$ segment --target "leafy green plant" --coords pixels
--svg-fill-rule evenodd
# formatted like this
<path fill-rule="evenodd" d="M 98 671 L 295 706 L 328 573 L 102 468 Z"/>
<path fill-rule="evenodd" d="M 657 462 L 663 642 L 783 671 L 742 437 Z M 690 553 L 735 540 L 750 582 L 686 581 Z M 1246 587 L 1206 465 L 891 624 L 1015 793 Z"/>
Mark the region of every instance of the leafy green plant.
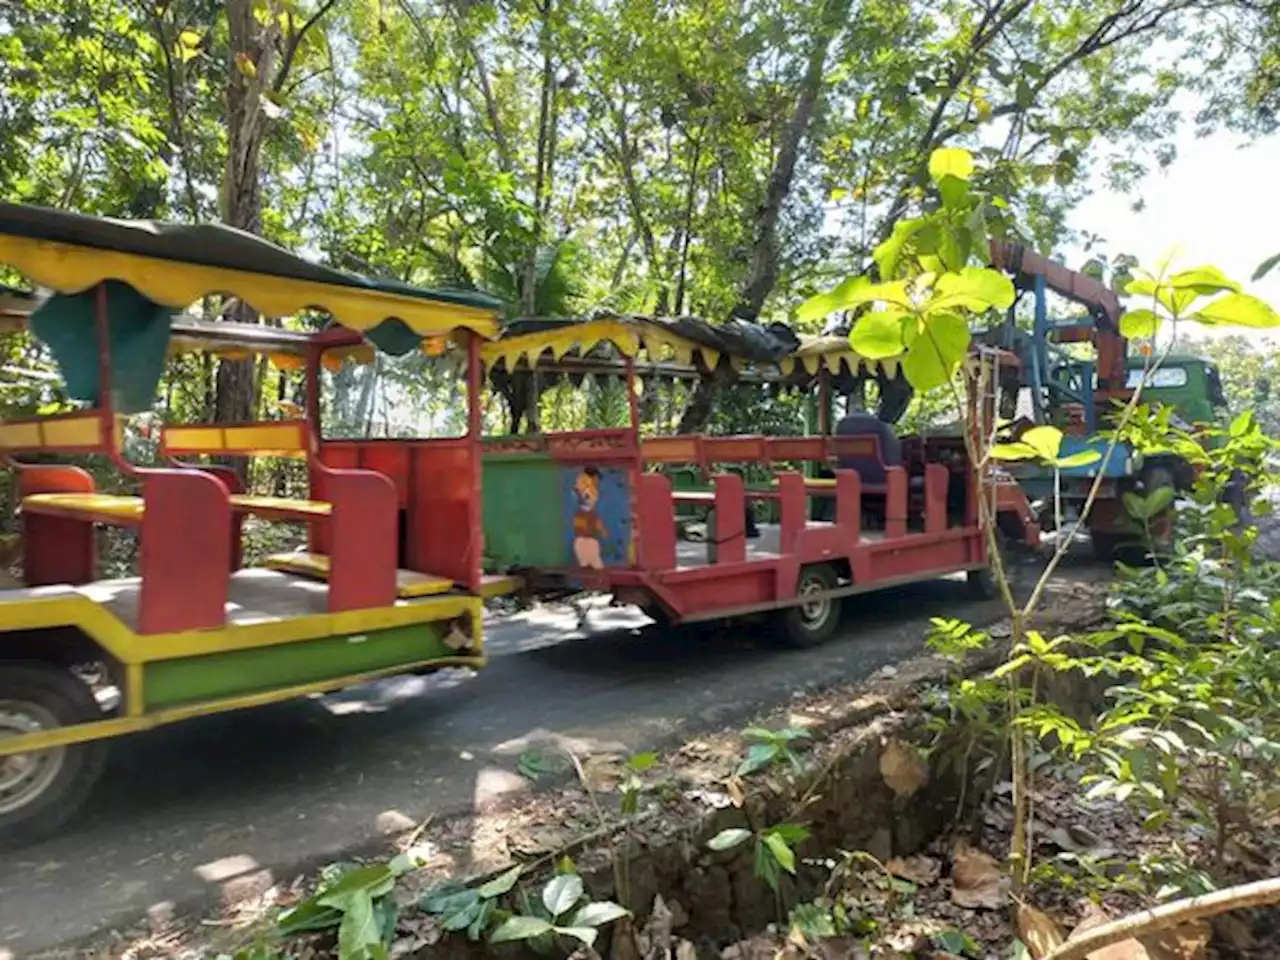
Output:
<path fill-rule="evenodd" d="M 336 928 L 339 960 L 379 960 L 384 957 L 393 938 L 399 911 L 393 892 L 397 879 L 422 865 L 422 860 L 413 851 L 400 855 L 386 863 L 367 865 L 344 864 L 332 866 L 323 871 L 316 891 L 312 896 L 282 913 L 277 922 L 277 932 L 283 937 Z"/>
<path fill-rule="evenodd" d="M 525 941 L 540 952 L 549 952 L 562 941 L 575 941 L 590 947 L 597 941 L 600 928 L 630 915 L 630 911 L 613 901 L 593 901 L 586 897 L 583 881 L 577 873 L 559 873 L 545 884 L 537 900 L 522 895 L 522 912 L 508 916 L 494 929 L 489 938 L 492 944 Z"/>
<path fill-rule="evenodd" d="M 420 899 L 418 906 L 425 912 L 440 918 L 442 929 L 451 932 L 464 932 L 470 941 L 478 941 L 498 912 L 498 900 L 515 887 L 523 868 L 518 865 L 472 889 L 458 884 L 448 883 L 432 889 Z"/>
<path fill-rule="evenodd" d="M 804 769 L 804 762 L 796 750 L 796 745 L 811 738 L 811 734 L 803 728 L 786 728 L 775 731 L 760 727 L 750 727 L 742 730 L 742 736 L 750 742 L 746 754 L 737 767 L 737 776 L 745 776 L 773 766 L 788 765 L 794 771 L 799 772 Z"/>
<path fill-rule="evenodd" d="M 797 864 L 795 848 L 809 838 L 810 832 L 806 827 L 796 824 L 784 823 L 768 827 L 758 832 L 742 828 L 727 828 L 708 840 L 707 847 L 716 852 L 732 851 L 750 840 L 754 840 L 754 873 L 776 893 L 780 890 L 782 873 L 795 875 Z"/>

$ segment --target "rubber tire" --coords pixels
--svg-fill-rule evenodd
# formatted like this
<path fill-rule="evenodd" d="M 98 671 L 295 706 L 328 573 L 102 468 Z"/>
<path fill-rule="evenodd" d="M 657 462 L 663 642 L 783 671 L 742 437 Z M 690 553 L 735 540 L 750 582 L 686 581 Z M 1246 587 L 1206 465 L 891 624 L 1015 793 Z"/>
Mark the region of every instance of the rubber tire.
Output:
<path fill-rule="evenodd" d="M 1094 557 L 1098 562 L 1115 563 L 1123 550 L 1137 542 L 1133 536 L 1127 536 L 1123 534 L 1091 532 L 1090 537 L 1090 543 Z"/>
<path fill-rule="evenodd" d="M 815 628 L 806 623 L 798 604 L 778 613 L 778 631 L 786 646 L 803 649 L 821 645 L 835 634 L 839 626 L 842 608 L 841 598 L 827 598 L 831 608 L 822 623 Z M 816 564 L 801 569 L 797 590 L 799 592 L 807 582 L 817 581 L 825 591 L 838 587 L 838 578 L 833 568 L 827 564 Z"/>
<path fill-rule="evenodd" d="M 105 739 L 68 746 L 62 769 L 45 790 L 18 810 L 0 816 L 0 852 L 28 845 L 55 833 L 76 815 L 87 801 L 105 766 L 107 747 Z M 65 726 L 102 719 L 103 715 L 90 687 L 63 668 L 39 662 L 0 662 L 0 699 L 28 700 L 45 708 Z"/>

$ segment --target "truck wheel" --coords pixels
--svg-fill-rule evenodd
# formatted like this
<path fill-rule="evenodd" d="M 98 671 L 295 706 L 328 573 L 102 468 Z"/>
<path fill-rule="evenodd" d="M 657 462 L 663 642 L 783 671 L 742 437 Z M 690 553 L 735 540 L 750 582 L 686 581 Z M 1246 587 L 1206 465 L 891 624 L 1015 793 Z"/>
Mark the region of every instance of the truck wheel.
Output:
<path fill-rule="evenodd" d="M 103 769 L 106 753 L 105 741 L 90 742 L 24 754 L 0 756 L 0 850 L 9 850 L 35 841 L 58 830 L 81 809 Z M 89 687 L 65 669 L 37 662 L 0 663 L 0 743 L 5 737 L 54 729 L 99 719 L 103 716 Z"/>
<path fill-rule="evenodd" d="M 797 604 L 779 613 L 781 635 L 787 644 L 799 648 L 816 646 L 824 642 L 834 634 L 838 626 L 842 604 L 840 598 L 820 595 L 837 587 L 839 580 L 830 565 L 820 564 L 804 568 L 801 572 L 797 592 Z"/>

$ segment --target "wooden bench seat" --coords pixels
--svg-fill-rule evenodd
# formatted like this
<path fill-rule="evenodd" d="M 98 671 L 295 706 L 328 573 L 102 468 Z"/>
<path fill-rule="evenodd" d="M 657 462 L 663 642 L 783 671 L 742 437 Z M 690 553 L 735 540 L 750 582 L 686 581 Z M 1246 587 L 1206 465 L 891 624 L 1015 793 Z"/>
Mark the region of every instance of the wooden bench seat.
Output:
<path fill-rule="evenodd" d="M 272 555 L 266 558 L 263 565 L 269 569 L 319 580 L 328 580 L 331 559 L 325 554 L 299 551 Z M 396 577 L 398 598 L 405 599 L 443 594 L 455 589 L 458 585 L 446 578 L 410 570 L 398 569 Z M 486 599 L 515 593 L 523 587 L 523 579 L 515 575 L 501 574 L 484 574 L 481 581 L 479 595 Z"/>
<path fill-rule="evenodd" d="M 263 565 L 269 569 L 319 580 L 327 580 L 330 573 L 330 557 L 326 554 L 299 551 L 272 555 L 264 560 Z M 403 600 L 447 593 L 455 588 L 454 582 L 445 578 L 410 570 L 398 569 L 396 573 L 397 596 Z"/>
<path fill-rule="evenodd" d="M 29 513 L 116 525 L 136 525 L 141 523 L 143 515 L 143 498 L 139 496 L 119 495 L 91 492 L 87 493 L 42 493 L 26 495 L 21 502 L 21 510 Z"/>
<path fill-rule="evenodd" d="M 506 574 L 483 574 L 481 580 L 479 594 L 482 598 L 489 599 L 495 597 L 508 595 L 517 592 L 523 588 L 524 582 L 522 577 Z"/>
<path fill-rule="evenodd" d="M 332 512 L 332 504 L 326 501 L 304 500 L 280 497 L 243 494 L 231 494 L 230 499 L 233 510 L 252 514 L 263 518 L 287 521 L 304 521 L 329 517 Z"/>
<path fill-rule="evenodd" d="M 135 525 L 141 523 L 144 512 L 144 499 L 139 496 L 79 492 L 75 493 L 45 493 L 28 495 L 22 499 L 22 509 L 27 512 L 112 525 Z M 304 521 L 329 517 L 333 507 L 329 502 L 236 494 L 230 496 L 232 510 L 238 513 L 252 514 L 269 519 L 292 521 Z"/>

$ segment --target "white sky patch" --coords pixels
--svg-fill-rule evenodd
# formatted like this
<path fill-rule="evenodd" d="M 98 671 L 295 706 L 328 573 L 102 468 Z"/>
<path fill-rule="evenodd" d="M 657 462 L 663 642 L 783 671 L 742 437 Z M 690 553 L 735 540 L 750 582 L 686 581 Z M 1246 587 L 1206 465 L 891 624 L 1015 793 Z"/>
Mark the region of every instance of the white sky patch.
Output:
<path fill-rule="evenodd" d="M 1249 143 L 1245 138 L 1224 133 L 1197 140 L 1188 129 L 1177 139 L 1178 157 L 1168 169 L 1152 171 L 1132 196 L 1101 190 L 1076 207 L 1067 221 L 1072 228 L 1103 236 L 1107 255 L 1133 254 L 1144 268 L 1152 268 L 1172 245 L 1180 249 L 1175 264 L 1185 267 L 1212 264 L 1245 286 L 1245 290 L 1280 308 L 1280 267 L 1256 284 L 1249 280 L 1259 263 L 1280 251 L 1280 136 Z M 1079 244 L 1064 249 L 1068 265 L 1079 268 L 1089 257 Z M 1145 208 L 1135 213 L 1133 203 L 1139 197 L 1145 201 Z M 1188 333 L 1218 333 L 1200 327 Z M 1236 327 L 1220 333 L 1249 333 Z"/>

